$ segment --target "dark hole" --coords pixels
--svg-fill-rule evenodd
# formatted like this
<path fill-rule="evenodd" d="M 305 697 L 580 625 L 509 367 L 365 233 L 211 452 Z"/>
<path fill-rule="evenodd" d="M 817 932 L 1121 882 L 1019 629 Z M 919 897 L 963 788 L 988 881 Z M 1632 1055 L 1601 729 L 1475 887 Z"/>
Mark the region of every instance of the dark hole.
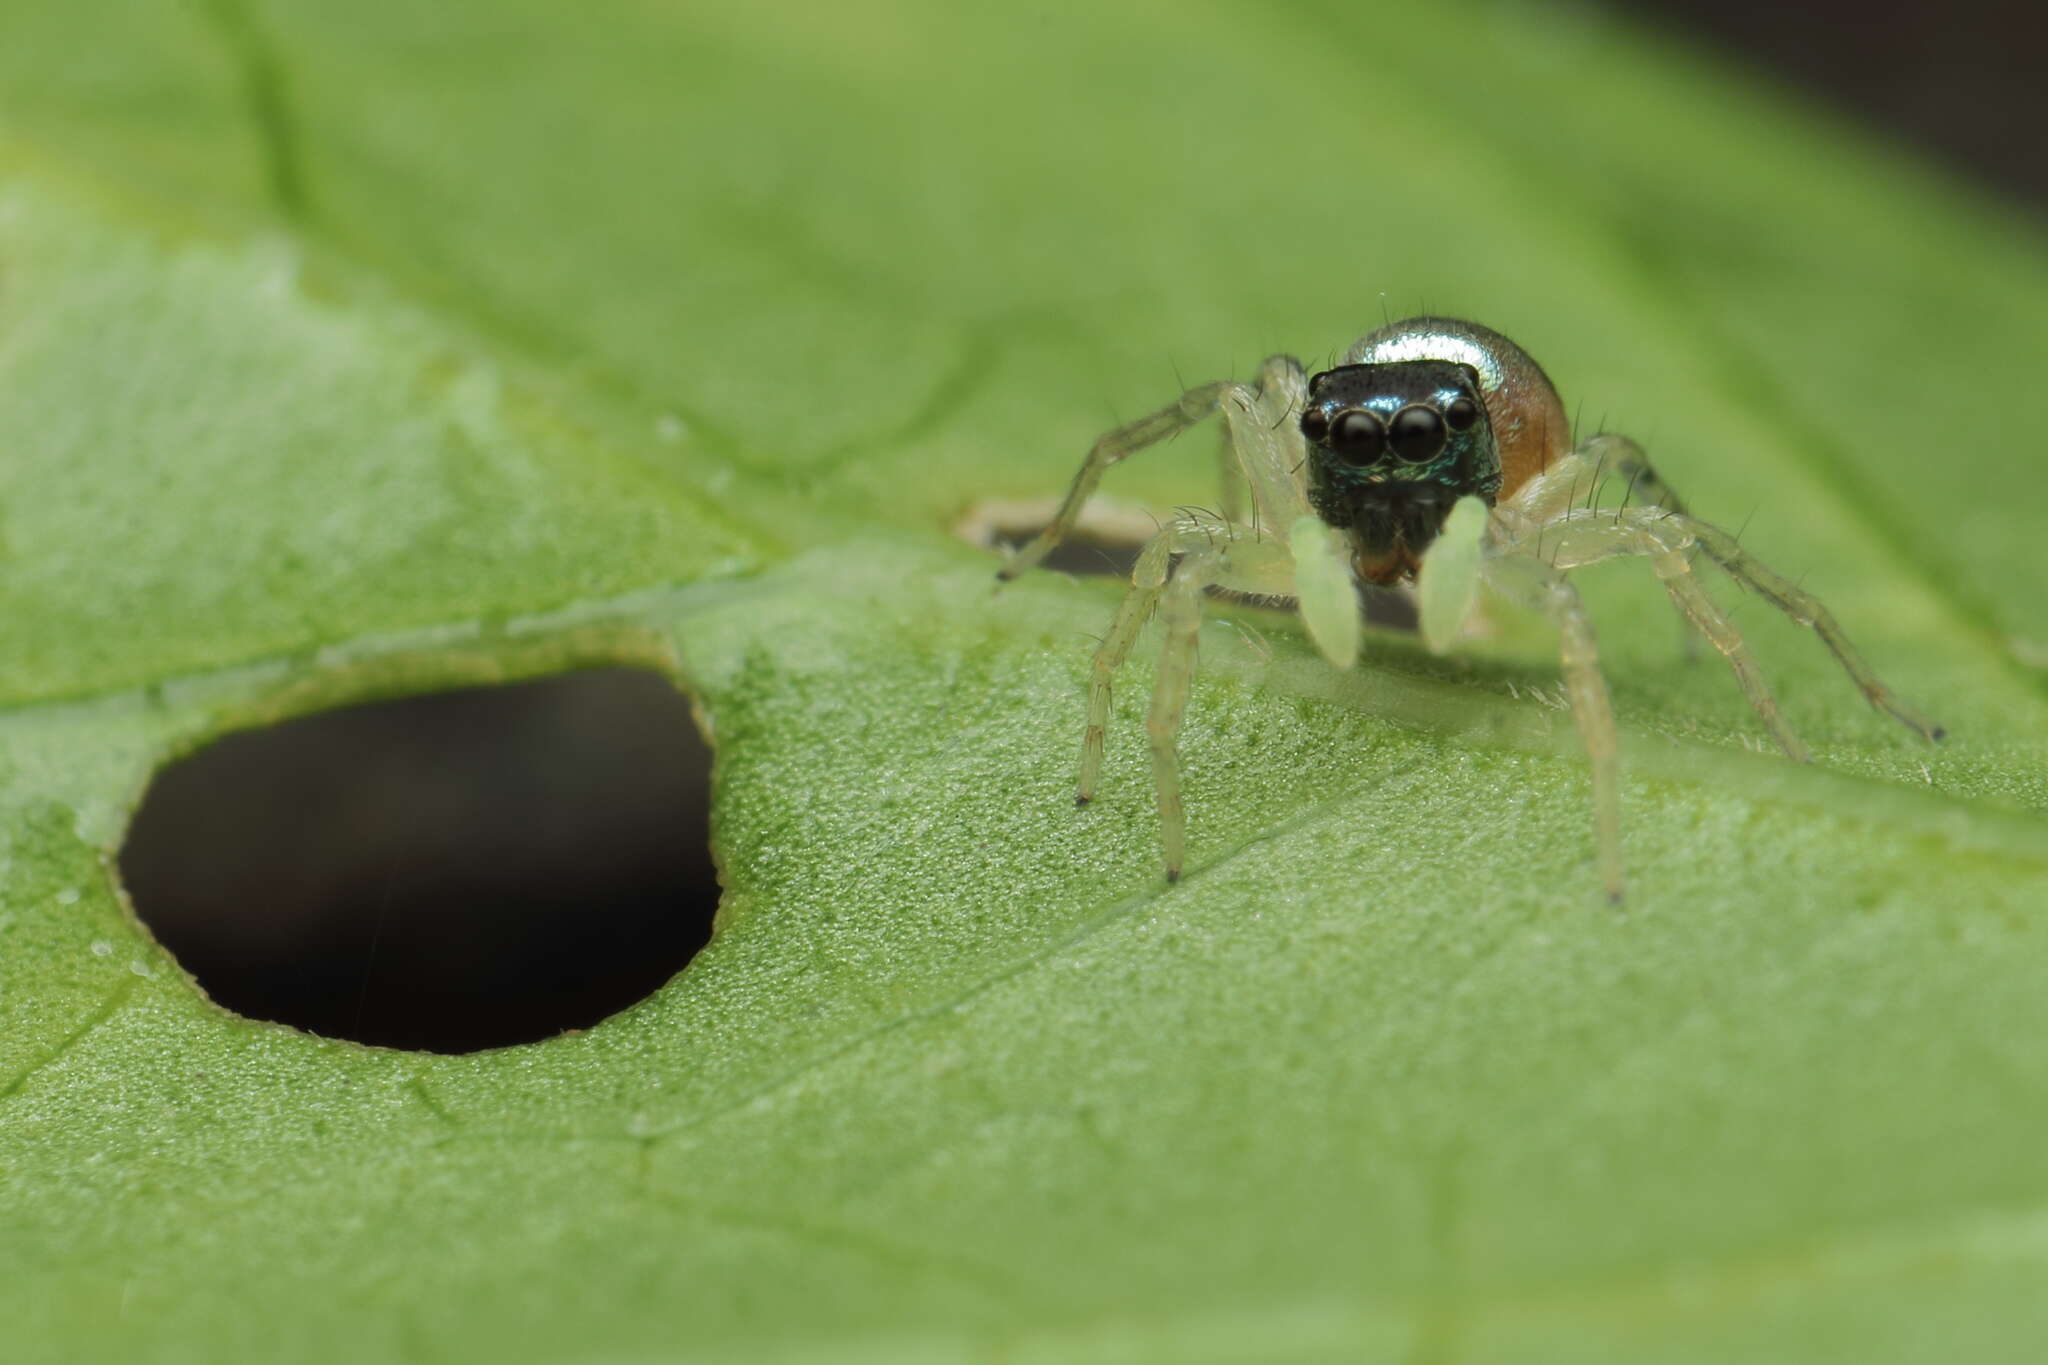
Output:
<path fill-rule="evenodd" d="M 1112 542 L 1077 536 L 1062 541 L 1043 561 L 1043 567 L 1056 572 L 1082 576 L 1105 576 L 1128 578 L 1136 565 L 1142 542 Z M 1020 537 L 1017 543 L 1021 544 L 1030 537 Z"/>
<path fill-rule="evenodd" d="M 381 1046 L 453 1053 L 531 1041 L 595 1023 L 650 994 L 683 967 L 708 939 L 719 893 L 708 844 L 709 755 L 682 695 L 654 673 L 617 669 L 358 706 L 224 738 L 156 775 L 120 853 L 120 872 L 141 920 L 220 1005 L 244 1015 Z"/>

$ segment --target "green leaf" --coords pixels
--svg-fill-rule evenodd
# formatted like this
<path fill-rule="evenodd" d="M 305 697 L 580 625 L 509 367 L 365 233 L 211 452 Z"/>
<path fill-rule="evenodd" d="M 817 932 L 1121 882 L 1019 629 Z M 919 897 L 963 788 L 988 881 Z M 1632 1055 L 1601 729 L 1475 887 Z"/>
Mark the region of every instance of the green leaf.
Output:
<path fill-rule="evenodd" d="M 2048 1090 L 2048 599 L 2036 590 L 2047 475 L 2029 409 L 2048 279 L 2038 230 L 1769 92 L 1580 11 L 1547 6 L 739 7 L 19 1 L 0 27 L 0 1315 L 9 1361 L 1902 1360 L 2024 1358 L 2046 1330 Z M 1690 504 L 1830 602 L 1883 674 L 1953 735 L 1931 750 L 1864 709 L 1815 640 L 1754 604 L 1740 615 L 1816 765 L 1771 759 L 1724 669 L 1687 660 L 1662 592 L 1626 564 L 1585 575 L 1624 728 L 1626 914 L 1598 904 L 1585 779 L 1542 630 L 1519 620 L 1446 660 L 1386 633 L 1339 674 L 1284 616 L 1210 625 L 1185 733 L 1190 875 L 1164 887 L 1140 720 L 1150 653 L 1121 681 L 1099 800 L 1071 805 L 1088 650 L 1117 589 L 1040 573 L 993 594 L 993 561 L 945 529 L 976 499 L 1054 496 L 1100 429 L 1280 348 L 1320 357 L 1393 311 L 1479 317 L 1530 347 L 1587 419 L 1641 436 Z M 656 997 L 585 1034 L 460 1058 L 375 1051 L 240 1020 L 210 1006 L 128 916 L 106 862 L 153 767 L 218 732 L 342 701 L 618 660 L 660 664 L 700 699 L 719 748 L 716 829 L 727 894 L 713 945 Z M 1206 436 L 1119 466 L 1108 491 L 1162 509 L 1215 497 Z"/>

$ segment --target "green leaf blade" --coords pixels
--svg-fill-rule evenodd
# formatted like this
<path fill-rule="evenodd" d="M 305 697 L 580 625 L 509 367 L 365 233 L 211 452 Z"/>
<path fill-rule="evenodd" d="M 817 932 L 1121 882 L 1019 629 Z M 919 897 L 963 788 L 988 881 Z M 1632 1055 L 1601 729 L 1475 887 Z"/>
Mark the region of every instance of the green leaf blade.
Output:
<path fill-rule="evenodd" d="M 0 9 L 0 602 L 0 1297 L 11 1361 L 838 1360 L 1831 1359 L 2008 1358 L 2040 1335 L 2047 746 L 2028 512 L 2047 477 L 2005 408 L 1941 480 L 1871 390 L 1938 320 L 1933 384 L 2011 390 L 2043 297 L 2040 238 L 1676 55 L 1599 24 L 1510 8 L 1297 7 L 1282 24 L 1219 7 L 1030 18 L 913 3 L 783 22 L 627 4 L 572 24 L 553 6 L 105 5 Z M 1339 673 L 1287 617 L 1218 607 L 1182 737 L 1192 857 L 1183 883 L 1164 886 L 1143 724 L 1150 644 L 1118 679 L 1100 796 L 1072 806 L 1090 649 L 1118 589 L 1039 573 L 992 593 L 993 561 L 945 531 L 977 499 L 1055 497 L 1100 429 L 1279 349 L 1314 358 L 1377 321 L 1387 309 L 1468 312 L 1524 341 L 1583 410 L 1642 436 L 1690 503 L 1828 600 L 1887 679 L 1951 730 L 1934 750 L 1872 716 L 1809 634 L 1751 604 L 1739 618 L 1818 764 L 1773 760 L 1716 660 L 1689 665 L 1663 594 L 1625 566 L 1585 576 L 1623 725 L 1628 912 L 1598 903 L 1585 776 L 1541 625 L 1502 617 L 1445 659 L 1387 631 Z M 343 701 L 607 661 L 664 667 L 699 700 L 718 744 L 717 837 L 727 891 L 714 944 L 661 993 L 585 1034 L 456 1058 L 373 1051 L 234 1018 L 210 1006 L 130 918 L 103 864 L 154 765 L 224 730 Z M 1116 468 L 1107 491 L 1161 511 L 1215 499 L 1209 435 Z M 1398 64 L 1361 100 L 1356 52 L 1436 49 L 1454 31 L 1475 63 L 1458 99 Z M 1335 150 L 1395 146 L 1428 162 L 1404 213 L 1385 213 L 1384 177 L 1331 175 Z M 1732 232 L 1774 202 L 1776 231 Z"/>

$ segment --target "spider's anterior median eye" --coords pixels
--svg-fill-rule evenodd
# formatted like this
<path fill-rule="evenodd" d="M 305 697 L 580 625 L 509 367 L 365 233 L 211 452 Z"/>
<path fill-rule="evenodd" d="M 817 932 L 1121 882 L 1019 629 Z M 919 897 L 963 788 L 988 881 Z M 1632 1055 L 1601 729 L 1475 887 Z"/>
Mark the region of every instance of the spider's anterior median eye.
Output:
<path fill-rule="evenodd" d="M 1453 431 L 1464 431 L 1469 429 L 1477 422 L 1479 415 L 1478 405 L 1471 399 L 1466 397 L 1459 397 L 1451 402 L 1444 410 L 1445 420 Z"/>
<path fill-rule="evenodd" d="M 1328 446 L 1348 462 L 1355 464 L 1369 464 L 1378 458 L 1386 444 L 1386 429 L 1376 415 L 1363 409 L 1351 409 L 1340 413 L 1330 425 Z"/>
<path fill-rule="evenodd" d="M 1418 404 L 1403 408 L 1392 419 L 1389 442 L 1397 458 L 1412 463 L 1426 461 L 1443 451 L 1448 437 L 1444 417 L 1431 408 Z"/>

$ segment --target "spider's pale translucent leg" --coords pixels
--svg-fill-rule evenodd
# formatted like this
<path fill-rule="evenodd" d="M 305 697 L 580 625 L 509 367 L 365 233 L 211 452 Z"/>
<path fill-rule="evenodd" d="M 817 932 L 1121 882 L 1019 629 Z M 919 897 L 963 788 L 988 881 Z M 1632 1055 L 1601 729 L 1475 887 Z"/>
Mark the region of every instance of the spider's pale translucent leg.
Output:
<path fill-rule="evenodd" d="M 1213 414 L 1226 394 L 1240 386 L 1218 380 L 1186 391 L 1176 402 L 1101 436 L 1092 446 L 1052 522 L 1031 541 L 1016 552 L 998 573 L 999 580 L 1010 581 L 1038 564 L 1069 533 L 1108 468 L 1137 451 L 1182 432 Z"/>
<path fill-rule="evenodd" d="M 1620 508 L 1655 508 L 1689 516 L 1689 508 L 1651 463 L 1641 446 L 1629 437 L 1606 432 L 1583 441 L 1575 453 L 1614 480 L 1626 482 L 1615 507 Z M 1690 610 L 1685 611 L 1685 620 L 1692 629 L 1682 629 L 1682 648 L 1688 661 L 1698 660 L 1700 636 L 1705 635 L 1719 650 L 1720 644 Z M 1779 735 L 1779 741 L 1795 759 L 1801 753 L 1785 743 L 1785 736 Z M 1756 695 L 1744 678 L 1744 686 L 1754 704 Z M 1601 490 L 1596 490 L 1591 501 L 1598 507 Z M 1686 551 L 1689 561 L 1693 551 Z"/>
<path fill-rule="evenodd" d="M 1241 468 L 1231 427 L 1227 423 L 1218 430 L 1219 502 L 1221 513 L 1226 520 L 1236 523 L 1244 519 L 1245 478 Z"/>
<path fill-rule="evenodd" d="M 1619 904 L 1624 894 L 1624 883 L 1620 845 L 1618 739 L 1608 689 L 1599 666 L 1597 644 L 1591 618 L 1575 588 L 1561 577 L 1549 584 L 1545 603 L 1561 634 L 1561 663 L 1573 711 L 1590 763 L 1598 861 L 1602 882 L 1611 901 Z"/>
<path fill-rule="evenodd" d="M 1174 882 L 1181 876 L 1185 861 L 1186 832 L 1176 740 L 1183 720 L 1197 661 L 1203 592 L 1218 566 L 1215 555 L 1198 551 L 1183 558 L 1165 592 L 1162 610 L 1167 636 L 1159 664 L 1147 720 L 1167 881 Z"/>
<path fill-rule="evenodd" d="M 1522 485 L 1500 504 L 1499 518 L 1518 538 L 1532 542 L 1522 548 L 1547 560 L 1556 560 L 1562 547 L 1552 531 L 1569 520 L 1581 522 L 1597 513 L 1621 513 L 1655 510 L 1685 515 L 1684 503 L 1651 464 L 1641 447 L 1627 436 L 1605 433 L 1584 440 L 1568 455 Z M 1698 638 L 1689 615 L 1684 618 L 1683 646 L 1689 658 L 1698 656 Z"/>
<path fill-rule="evenodd" d="M 1702 637 L 1708 640 L 1727 660 L 1752 707 L 1788 757 L 1797 762 L 1809 762 L 1808 751 L 1786 723 L 1739 630 L 1705 591 L 1693 572 L 1688 549 L 1659 549 L 1649 555 L 1654 569 L 1676 605 Z"/>
<path fill-rule="evenodd" d="M 1258 595 L 1285 593 L 1292 578 L 1291 561 L 1284 541 L 1254 539 L 1247 528 L 1205 517 L 1185 517 L 1168 524 L 1146 542 L 1132 571 L 1130 585 L 1094 655 L 1090 675 L 1087 718 L 1076 802 L 1085 806 L 1095 794 L 1103 760 L 1114 679 L 1166 588 L 1170 568 L 1177 584 L 1193 562 L 1203 580 L 1196 590 L 1210 582 Z M 1173 569 L 1173 559 L 1184 555 L 1180 568 Z"/>
<path fill-rule="evenodd" d="M 1877 676 L 1851 644 L 1830 611 L 1821 602 L 1743 550 L 1733 536 L 1710 525 L 1685 517 L 1672 516 L 1668 519 L 1697 543 L 1703 551 L 1741 584 L 1753 590 L 1820 637 L 1871 704 L 1931 741 L 1943 739 L 1945 730 L 1899 700 Z"/>
<path fill-rule="evenodd" d="M 1624 483 L 1626 487 L 1617 499 L 1608 499 L 1619 507 L 1643 507 L 1660 508 L 1683 515 L 1689 514 L 1686 504 L 1656 470 L 1639 444 L 1629 437 L 1604 432 L 1582 442 L 1574 453 L 1603 476 Z"/>
<path fill-rule="evenodd" d="M 1575 588 L 1559 572 L 1528 556 L 1512 555 L 1484 560 L 1488 583 L 1503 595 L 1544 613 L 1555 623 L 1560 635 L 1561 667 L 1575 722 L 1590 763 L 1598 867 L 1607 896 L 1616 904 L 1623 899 L 1624 885 L 1620 845 L 1618 737 L 1608 690 L 1599 666 L 1597 643 L 1592 620 Z"/>
<path fill-rule="evenodd" d="M 1251 490 L 1254 538 L 1267 533 L 1280 534 L 1308 509 L 1305 475 L 1301 473 L 1307 449 L 1294 420 L 1306 391 L 1306 376 L 1298 360 L 1278 354 L 1264 361 L 1256 386 L 1220 381 L 1189 389 L 1175 403 L 1097 438 L 1051 523 L 1011 557 L 998 574 L 999 580 L 1010 581 L 1039 563 L 1071 530 L 1108 468 L 1144 448 L 1176 435 L 1222 409 L 1227 419 L 1222 453 L 1225 508 L 1241 508 L 1243 488 Z M 1242 520 L 1234 510 L 1223 519 L 1235 523 Z"/>
<path fill-rule="evenodd" d="M 1221 400 L 1238 476 L 1251 492 L 1254 537 L 1285 537 L 1296 521 L 1311 510 L 1307 496 L 1308 447 L 1297 423 L 1307 392 L 1307 376 L 1298 359 L 1277 354 L 1263 362 L 1256 387 L 1240 386 Z"/>
<path fill-rule="evenodd" d="M 1178 878 L 1184 862 L 1185 834 L 1175 740 L 1193 677 L 1204 587 L 1213 584 L 1259 596 L 1293 596 L 1296 587 L 1288 533 L 1308 511 L 1305 440 L 1296 424 L 1307 386 L 1305 370 L 1292 356 L 1272 356 L 1263 363 L 1257 386 L 1220 382 L 1188 390 L 1176 403 L 1098 438 L 1051 523 L 1004 566 L 998 578 L 1010 580 L 1036 564 L 1070 531 L 1107 468 L 1148 445 L 1169 438 L 1219 410 L 1224 414 L 1223 482 L 1225 506 L 1240 509 L 1246 487 L 1252 495 L 1249 526 L 1234 517 L 1188 516 L 1169 524 L 1142 549 L 1131 584 L 1093 658 L 1077 803 L 1091 801 L 1102 768 L 1114 675 L 1164 595 L 1169 635 L 1148 717 L 1169 877 Z"/>
<path fill-rule="evenodd" d="M 1109 630 L 1099 644 L 1092 661 L 1086 725 L 1076 802 L 1085 805 L 1093 798 L 1103 760 L 1112 695 L 1112 677 L 1123 664 L 1138 634 L 1153 612 L 1166 579 L 1175 537 L 1170 529 L 1153 537 L 1141 552 L 1131 577 L 1131 585 L 1118 606 Z"/>

